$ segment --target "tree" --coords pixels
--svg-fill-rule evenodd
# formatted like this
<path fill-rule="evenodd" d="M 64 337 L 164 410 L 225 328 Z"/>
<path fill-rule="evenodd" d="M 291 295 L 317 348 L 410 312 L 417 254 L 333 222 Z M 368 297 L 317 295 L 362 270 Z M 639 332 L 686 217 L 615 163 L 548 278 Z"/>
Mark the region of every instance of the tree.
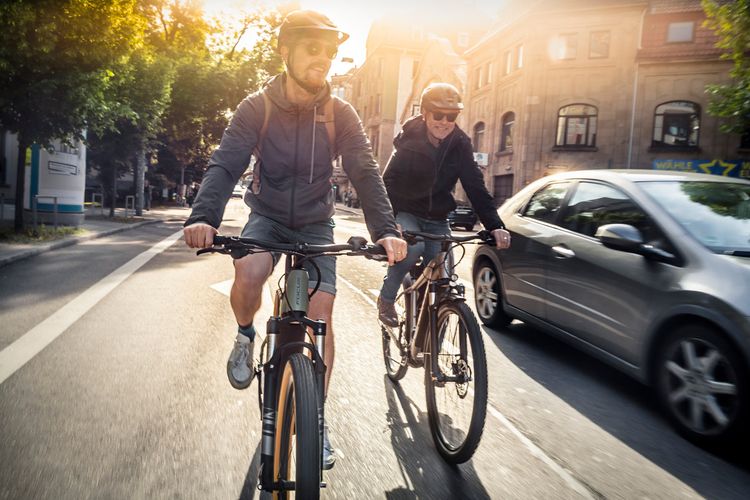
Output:
<path fill-rule="evenodd" d="M 732 84 L 722 84 L 710 85 L 706 88 L 711 95 L 711 101 L 707 110 L 713 115 L 728 118 L 728 121 L 721 126 L 721 131 L 746 135 L 750 132 L 750 60 L 748 56 L 750 49 L 750 0 L 719 1 L 715 0 L 702 0 L 702 4 L 707 16 L 706 25 L 713 30 L 719 38 L 716 46 L 727 51 L 722 57 L 733 61 L 733 67 L 730 73 Z"/>
<path fill-rule="evenodd" d="M 15 231 L 23 230 L 23 199 L 25 180 L 25 151 L 32 144 L 46 145 L 54 139 L 70 140 L 81 139 L 86 129 L 94 130 L 104 127 L 112 115 L 105 97 L 105 90 L 113 74 L 111 69 L 118 60 L 140 44 L 139 37 L 143 30 L 142 19 L 135 10 L 135 0 L 6 0 L 0 4 L 0 82 L 0 126 L 17 134 L 19 146 L 15 203 Z"/>
<path fill-rule="evenodd" d="M 116 180 L 136 162 L 136 215 L 141 215 L 143 206 L 143 187 L 142 182 L 146 151 L 161 129 L 162 116 L 170 101 L 170 95 L 174 72 L 172 63 L 166 57 L 153 54 L 149 48 L 145 46 L 134 52 L 127 60 L 122 61 L 114 68 L 111 83 L 106 92 L 107 101 L 119 103 L 109 121 L 112 125 L 90 135 L 88 155 L 89 162 L 99 166 L 100 181 L 109 193 L 110 209 L 110 216 L 114 216 L 116 197 Z"/>

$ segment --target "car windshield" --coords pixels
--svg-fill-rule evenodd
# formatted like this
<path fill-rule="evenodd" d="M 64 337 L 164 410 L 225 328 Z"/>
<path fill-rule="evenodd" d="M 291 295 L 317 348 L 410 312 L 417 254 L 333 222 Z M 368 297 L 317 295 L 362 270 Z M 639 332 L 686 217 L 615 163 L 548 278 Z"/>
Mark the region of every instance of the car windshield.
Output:
<path fill-rule="evenodd" d="M 750 185 L 726 182 L 672 181 L 646 181 L 639 184 L 659 205 L 675 219 L 693 236 L 713 252 L 750 256 Z"/>

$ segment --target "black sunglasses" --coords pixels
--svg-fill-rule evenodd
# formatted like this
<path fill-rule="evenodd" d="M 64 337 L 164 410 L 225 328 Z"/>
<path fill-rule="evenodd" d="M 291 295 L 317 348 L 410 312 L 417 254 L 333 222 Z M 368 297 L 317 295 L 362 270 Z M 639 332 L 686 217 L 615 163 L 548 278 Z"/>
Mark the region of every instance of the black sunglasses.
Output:
<path fill-rule="evenodd" d="M 431 111 L 434 121 L 442 121 L 444 117 L 449 122 L 455 122 L 459 113 L 457 112 L 447 112 L 449 113 L 438 111 Z"/>
<path fill-rule="evenodd" d="M 302 44 L 305 48 L 308 55 L 313 56 L 317 56 L 324 52 L 327 58 L 331 60 L 335 59 L 337 55 L 338 51 L 338 47 L 334 45 L 328 44 L 312 40 L 314 41 L 304 42 Z"/>

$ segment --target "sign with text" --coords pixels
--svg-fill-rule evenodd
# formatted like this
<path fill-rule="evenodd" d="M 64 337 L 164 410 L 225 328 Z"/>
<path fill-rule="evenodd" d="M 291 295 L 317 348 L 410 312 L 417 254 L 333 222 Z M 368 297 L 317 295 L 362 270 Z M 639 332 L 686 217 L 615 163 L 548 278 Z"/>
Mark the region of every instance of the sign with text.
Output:
<path fill-rule="evenodd" d="M 483 153 L 475 152 L 474 154 L 473 152 L 475 162 L 479 165 L 482 166 L 487 166 L 489 161 L 489 157 L 488 153 Z"/>
<path fill-rule="evenodd" d="M 661 159 L 659 160 L 653 160 L 652 166 L 654 170 L 677 171 L 703 173 L 731 177 L 737 177 L 750 179 L 750 160 L 734 160 L 726 161 L 717 159 L 711 160 L 689 160 Z"/>

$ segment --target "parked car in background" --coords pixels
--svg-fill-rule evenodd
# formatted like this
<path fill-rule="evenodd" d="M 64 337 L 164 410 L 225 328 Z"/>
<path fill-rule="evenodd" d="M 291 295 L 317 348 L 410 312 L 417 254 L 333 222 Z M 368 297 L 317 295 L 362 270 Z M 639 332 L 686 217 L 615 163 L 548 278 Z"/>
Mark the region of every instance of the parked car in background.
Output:
<path fill-rule="evenodd" d="M 477 222 L 477 217 L 472 207 L 468 205 L 458 205 L 456 209 L 450 212 L 447 217 L 451 227 L 461 227 L 468 231 L 471 231 Z"/>
<path fill-rule="evenodd" d="M 239 183 L 234 186 L 231 197 L 234 198 L 243 198 L 244 196 L 245 188 Z"/>
<path fill-rule="evenodd" d="M 512 236 L 512 248 L 500 251 L 485 245 L 477 250 L 473 264 L 476 305 L 481 321 L 498 328 L 517 318 L 556 336 L 609 363 L 653 387 L 666 414 L 680 433 L 700 445 L 717 446 L 738 442 L 750 432 L 750 182 L 712 175 L 642 170 L 599 170 L 571 172 L 548 176 L 529 185 L 503 205 L 498 212 Z"/>

